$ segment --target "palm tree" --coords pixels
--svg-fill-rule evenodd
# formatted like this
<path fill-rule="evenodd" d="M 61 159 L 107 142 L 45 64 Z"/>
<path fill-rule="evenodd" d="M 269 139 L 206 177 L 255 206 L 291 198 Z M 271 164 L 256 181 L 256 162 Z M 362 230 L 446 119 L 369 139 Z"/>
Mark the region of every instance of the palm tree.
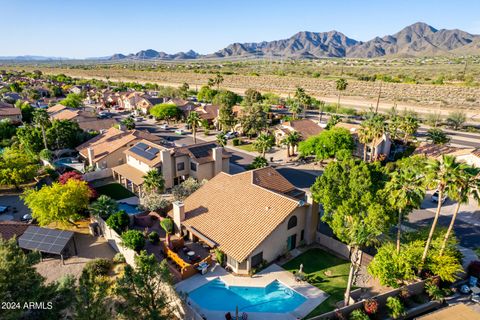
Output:
<path fill-rule="evenodd" d="M 432 128 L 427 131 L 427 141 L 430 141 L 434 144 L 444 144 L 449 142 L 451 140 L 450 139 L 447 135 L 442 129 L 438 128 Z"/>
<path fill-rule="evenodd" d="M 267 133 L 261 133 L 257 138 L 253 144 L 254 149 L 259 152 L 264 159 L 266 151 L 270 149 L 274 144 L 274 140 L 273 136 Z"/>
<path fill-rule="evenodd" d="M 443 255 L 445 249 L 449 238 L 453 229 L 454 224 L 459 211 L 461 204 L 469 203 L 469 196 L 471 196 L 478 202 L 480 202 L 480 168 L 476 168 L 471 166 L 465 166 L 456 179 L 455 184 L 451 184 L 446 186 L 446 192 L 449 197 L 457 202 L 456 206 L 442 244 L 440 252 L 440 256 Z"/>
<path fill-rule="evenodd" d="M 316 105 L 319 110 L 319 123 L 320 125 L 322 120 L 324 109 L 325 111 L 326 102 L 321 100 L 316 100 Z"/>
<path fill-rule="evenodd" d="M 227 139 L 225 133 L 222 132 L 216 135 L 216 141 L 220 146 L 225 147 L 227 144 Z"/>
<path fill-rule="evenodd" d="M 404 144 L 406 145 L 408 142 L 409 138 L 415 134 L 420 126 L 418 118 L 415 113 L 410 112 L 401 117 L 399 127 L 402 132 L 403 130 L 404 136 Z"/>
<path fill-rule="evenodd" d="M 337 114 L 340 106 L 340 102 L 341 92 L 346 90 L 348 83 L 345 78 L 341 78 L 336 80 L 336 88 L 338 92 L 338 98 L 336 112 Z"/>
<path fill-rule="evenodd" d="M 295 131 L 288 133 L 286 137 L 282 140 L 282 144 L 283 144 L 287 146 L 287 153 L 288 157 L 293 156 L 295 152 L 295 147 L 297 146 L 301 139 L 301 137 L 299 133 Z M 292 148 L 293 153 L 290 153 L 290 148 Z"/>
<path fill-rule="evenodd" d="M 127 130 L 131 130 L 135 129 L 135 122 L 133 118 L 132 117 L 128 117 L 124 119 L 121 122 L 125 127 Z"/>
<path fill-rule="evenodd" d="M 366 121 L 362 122 L 361 126 L 358 131 L 358 134 L 359 142 L 363 144 L 363 161 L 366 162 L 367 160 L 367 145 L 373 140 L 372 137 L 371 132 L 367 125 Z"/>
<path fill-rule="evenodd" d="M 143 177 L 144 182 L 143 183 L 145 190 L 149 193 L 157 192 L 160 193 L 164 191 L 165 183 L 162 174 L 159 170 L 155 169 L 153 169 L 149 171 Z"/>
<path fill-rule="evenodd" d="M 292 117 L 294 120 L 297 119 L 298 114 L 302 111 L 302 107 L 297 99 L 290 99 L 287 101 L 288 105 L 288 111 L 292 113 Z"/>
<path fill-rule="evenodd" d="M 398 254 L 400 251 L 401 231 L 403 218 L 414 209 L 419 208 L 425 196 L 425 182 L 423 175 L 419 174 L 419 168 L 411 166 L 411 162 L 402 162 L 400 166 L 399 170 L 393 172 L 390 179 L 385 186 L 385 190 L 387 193 L 390 204 L 398 210 L 397 234 L 396 245 Z"/>
<path fill-rule="evenodd" d="M 368 121 L 367 125 L 369 129 L 372 140 L 371 141 L 371 152 L 370 161 L 374 161 L 376 157 L 375 158 L 376 150 L 376 146 L 381 138 L 382 138 L 385 132 L 385 124 L 382 116 L 376 114 Z"/>
<path fill-rule="evenodd" d="M 461 173 L 465 168 L 466 164 L 457 162 L 454 156 L 443 155 L 441 161 L 435 159 L 430 161 L 426 168 L 428 175 L 427 173 L 426 181 L 431 185 L 437 187 L 438 195 L 438 204 L 428 237 L 423 251 L 419 273 L 421 272 L 427 256 L 438 220 L 441 213 L 442 203 L 446 188 L 453 187 Z"/>
<path fill-rule="evenodd" d="M 191 126 L 192 130 L 194 143 L 196 143 L 196 136 L 197 128 L 202 125 L 202 120 L 199 116 L 197 112 L 193 111 L 191 112 L 190 112 L 187 118 L 187 124 Z"/>
<path fill-rule="evenodd" d="M 308 106 L 312 103 L 312 97 L 307 94 L 303 88 L 299 87 L 297 87 L 294 97 L 300 107 L 301 110 L 303 110 L 303 116 L 305 119 L 305 111 Z"/>
<path fill-rule="evenodd" d="M 45 128 L 50 125 L 50 121 L 49 116 L 46 110 L 42 109 L 35 109 L 33 115 L 33 120 L 35 124 L 35 125 L 40 127 L 42 131 L 43 140 L 45 149 L 48 149 Z"/>

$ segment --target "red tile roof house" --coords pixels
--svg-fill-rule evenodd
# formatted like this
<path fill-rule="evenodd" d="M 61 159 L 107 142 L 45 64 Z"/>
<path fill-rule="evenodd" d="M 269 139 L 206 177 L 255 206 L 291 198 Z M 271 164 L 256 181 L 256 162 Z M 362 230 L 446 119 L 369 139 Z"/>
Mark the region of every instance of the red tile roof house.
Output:
<path fill-rule="evenodd" d="M 193 241 L 200 241 L 211 247 L 215 247 L 223 251 L 226 256 L 226 265 L 236 274 L 249 275 L 253 268 L 264 262 L 272 262 L 289 251 L 303 244 L 310 244 L 315 241 L 317 224 L 319 217 L 317 204 L 301 190 L 297 189 L 274 169 L 267 167 L 233 175 L 221 172 L 187 198 L 184 203 L 175 202 L 169 214 L 173 218 L 177 235 L 186 235 Z"/>
<path fill-rule="evenodd" d="M 291 132 L 298 132 L 301 136 L 302 140 L 305 140 L 311 136 L 319 135 L 324 129 L 317 124 L 317 123 L 312 120 L 308 119 L 300 119 L 298 120 L 286 121 L 279 125 L 275 131 L 275 136 L 276 142 L 279 146 L 283 139 Z"/>

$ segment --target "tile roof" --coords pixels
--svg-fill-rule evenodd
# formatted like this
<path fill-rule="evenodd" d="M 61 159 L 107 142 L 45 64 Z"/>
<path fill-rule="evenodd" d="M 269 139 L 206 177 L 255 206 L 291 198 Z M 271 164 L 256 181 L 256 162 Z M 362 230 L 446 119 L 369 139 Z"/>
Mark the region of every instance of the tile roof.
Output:
<path fill-rule="evenodd" d="M 16 221 L 1 221 L 0 224 L 0 237 L 6 240 L 16 237 L 17 238 L 23 234 L 28 227 L 29 225 L 25 223 Z"/>
<path fill-rule="evenodd" d="M 303 139 L 305 139 L 311 136 L 317 135 L 323 131 L 324 129 L 318 125 L 318 124 L 313 121 L 309 119 L 301 119 L 299 120 L 295 120 L 287 122 L 286 122 L 282 125 L 286 126 L 291 127 L 301 135 Z"/>
<path fill-rule="evenodd" d="M 278 189 L 285 190 L 291 189 L 289 184 L 278 177 L 273 168 L 268 167 L 234 175 L 220 173 L 191 195 L 185 201 L 185 219 L 183 223 L 187 228 L 194 229 L 218 244 L 221 250 L 239 262 L 244 261 L 298 206 L 304 204 L 298 200 L 272 190 Z M 275 184 L 280 181 L 280 187 Z"/>
<path fill-rule="evenodd" d="M 186 155 L 200 164 L 206 163 L 214 161 L 213 158 L 213 153 L 212 149 L 221 146 L 215 142 L 206 142 L 204 143 L 200 143 L 183 147 L 177 147 L 173 149 L 173 156 L 176 157 Z M 223 159 L 231 157 L 231 154 L 223 149 Z"/>
<path fill-rule="evenodd" d="M 358 124 L 352 123 L 340 122 L 336 124 L 335 127 L 339 127 L 344 128 L 348 130 L 353 133 L 358 130 L 361 126 Z"/>
<path fill-rule="evenodd" d="M 60 104 L 55 104 L 57 105 L 48 108 L 47 111 L 50 114 L 55 113 L 61 111 L 65 109 L 67 109 L 67 107 Z"/>
<path fill-rule="evenodd" d="M 63 109 L 63 110 L 56 112 L 51 115 L 52 118 L 56 120 L 71 120 L 79 116 L 79 111 L 77 110 Z"/>
<path fill-rule="evenodd" d="M 2 102 L 0 102 L 0 116 L 20 115 L 21 115 L 21 110 L 18 108 L 17 108 L 10 104 Z"/>
<path fill-rule="evenodd" d="M 94 160 L 95 162 L 100 160 L 111 153 L 121 148 L 125 147 L 130 143 L 134 141 L 143 139 L 151 141 L 158 142 L 162 140 L 161 138 L 148 132 L 137 130 L 123 131 L 114 127 L 113 127 L 77 147 L 76 150 L 84 157 L 88 157 L 88 148 L 93 148 L 94 154 Z"/>
<path fill-rule="evenodd" d="M 130 156 L 142 162 L 147 164 L 148 166 L 152 168 L 156 166 L 161 163 L 161 160 L 160 151 L 166 149 L 164 146 L 154 143 L 151 142 L 147 140 L 139 140 L 135 145 L 135 146 L 140 143 L 144 143 L 145 144 L 149 147 L 151 148 L 155 148 L 159 150 L 159 153 L 152 159 L 148 159 L 139 155 L 131 150 L 133 148 L 130 148 L 124 151 L 125 154 Z"/>
<path fill-rule="evenodd" d="M 413 155 L 423 155 L 432 158 L 437 158 L 443 155 L 447 155 L 454 154 L 456 155 L 469 153 L 473 151 L 473 148 L 461 148 L 452 146 L 445 144 L 436 144 L 423 142 L 417 147 L 413 153 Z"/>
<path fill-rule="evenodd" d="M 123 164 L 112 168 L 112 171 L 114 171 L 126 178 L 132 182 L 137 185 L 142 185 L 144 181 L 143 177 L 145 176 L 145 173 L 127 164 Z"/>
<path fill-rule="evenodd" d="M 80 119 L 78 122 L 80 128 L 85 131 L 97 131 L 106 130 L 112 127 L 117 124 L 118 124 L 117 120 L 113 119 L 100 119 L 96 118 L 94 119 Z"/>

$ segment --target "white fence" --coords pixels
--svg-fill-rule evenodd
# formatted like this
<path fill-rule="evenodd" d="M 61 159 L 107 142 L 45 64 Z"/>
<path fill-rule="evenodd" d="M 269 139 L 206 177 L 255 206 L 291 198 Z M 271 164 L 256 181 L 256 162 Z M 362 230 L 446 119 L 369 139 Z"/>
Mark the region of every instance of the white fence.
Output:
<path fill-rule="evenodd" d="M 107 178 L 112 176 L 112 170 L 109 168 L 105 169 L 103 169 L 95 171 L 89 172 L 84 173 L 83 176 L 84 180 L 88 182 L 94 181 L 95 180 Z"/>
<path fill-rule="evenodd" d="M 126 261 L 129 265 L 134 266 L 135 256 L 138 254 L 133 250 L 125 247 L 121 245 L 122 240 L 119 234 L 114 230 L 107 226 L 104 220 L 100 217 L 96 217 L 95 219 L 99 226 L 101 230 L 102 234 L 108 242 L 111 247 L 117 252 L 122 253 Z"/>

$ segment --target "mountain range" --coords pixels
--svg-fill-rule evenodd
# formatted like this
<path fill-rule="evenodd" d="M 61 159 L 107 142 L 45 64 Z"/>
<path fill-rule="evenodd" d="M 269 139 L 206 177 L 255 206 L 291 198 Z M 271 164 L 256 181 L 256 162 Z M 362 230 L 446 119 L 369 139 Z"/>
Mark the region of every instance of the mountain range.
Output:
<path fill-rule="evenodd" d="M 113 61 L 132 60 L 188 60 L 200 58 L 205 59 L 219 59 L 228 58 L 232 59 L 253 58 L 288 58 L 295 59 L 344 58 L 409 57 L 461 55 L 469 54 L 474 55 L 480 55 L 480 35 L 476 35 L 457 29 L 448 30 L 443 28 L 439 30 L 423 22 L 418 22 L 404 28 L 395 34 L 375 38 L 365 42 L 355 40 L 338 31 L 320 32 L 301 31 L 286 39 L 253 43 L 234 43 L 222 49 L 210 54 L 202 55 L 192 50 L 171 54 L 151 49 L 140 51 L 136 53 L 126 54 L 118 53 L 108 57 L 96 58 L 91 58 L 88 60 L 109 60 Z M 28 60 L 28 56 L 23 56 L 13 60 Z M 55 58 L 48 57 L 43 60 L 53 60 Z M 42 60 L 40 57 L 30 60 Z"/>

